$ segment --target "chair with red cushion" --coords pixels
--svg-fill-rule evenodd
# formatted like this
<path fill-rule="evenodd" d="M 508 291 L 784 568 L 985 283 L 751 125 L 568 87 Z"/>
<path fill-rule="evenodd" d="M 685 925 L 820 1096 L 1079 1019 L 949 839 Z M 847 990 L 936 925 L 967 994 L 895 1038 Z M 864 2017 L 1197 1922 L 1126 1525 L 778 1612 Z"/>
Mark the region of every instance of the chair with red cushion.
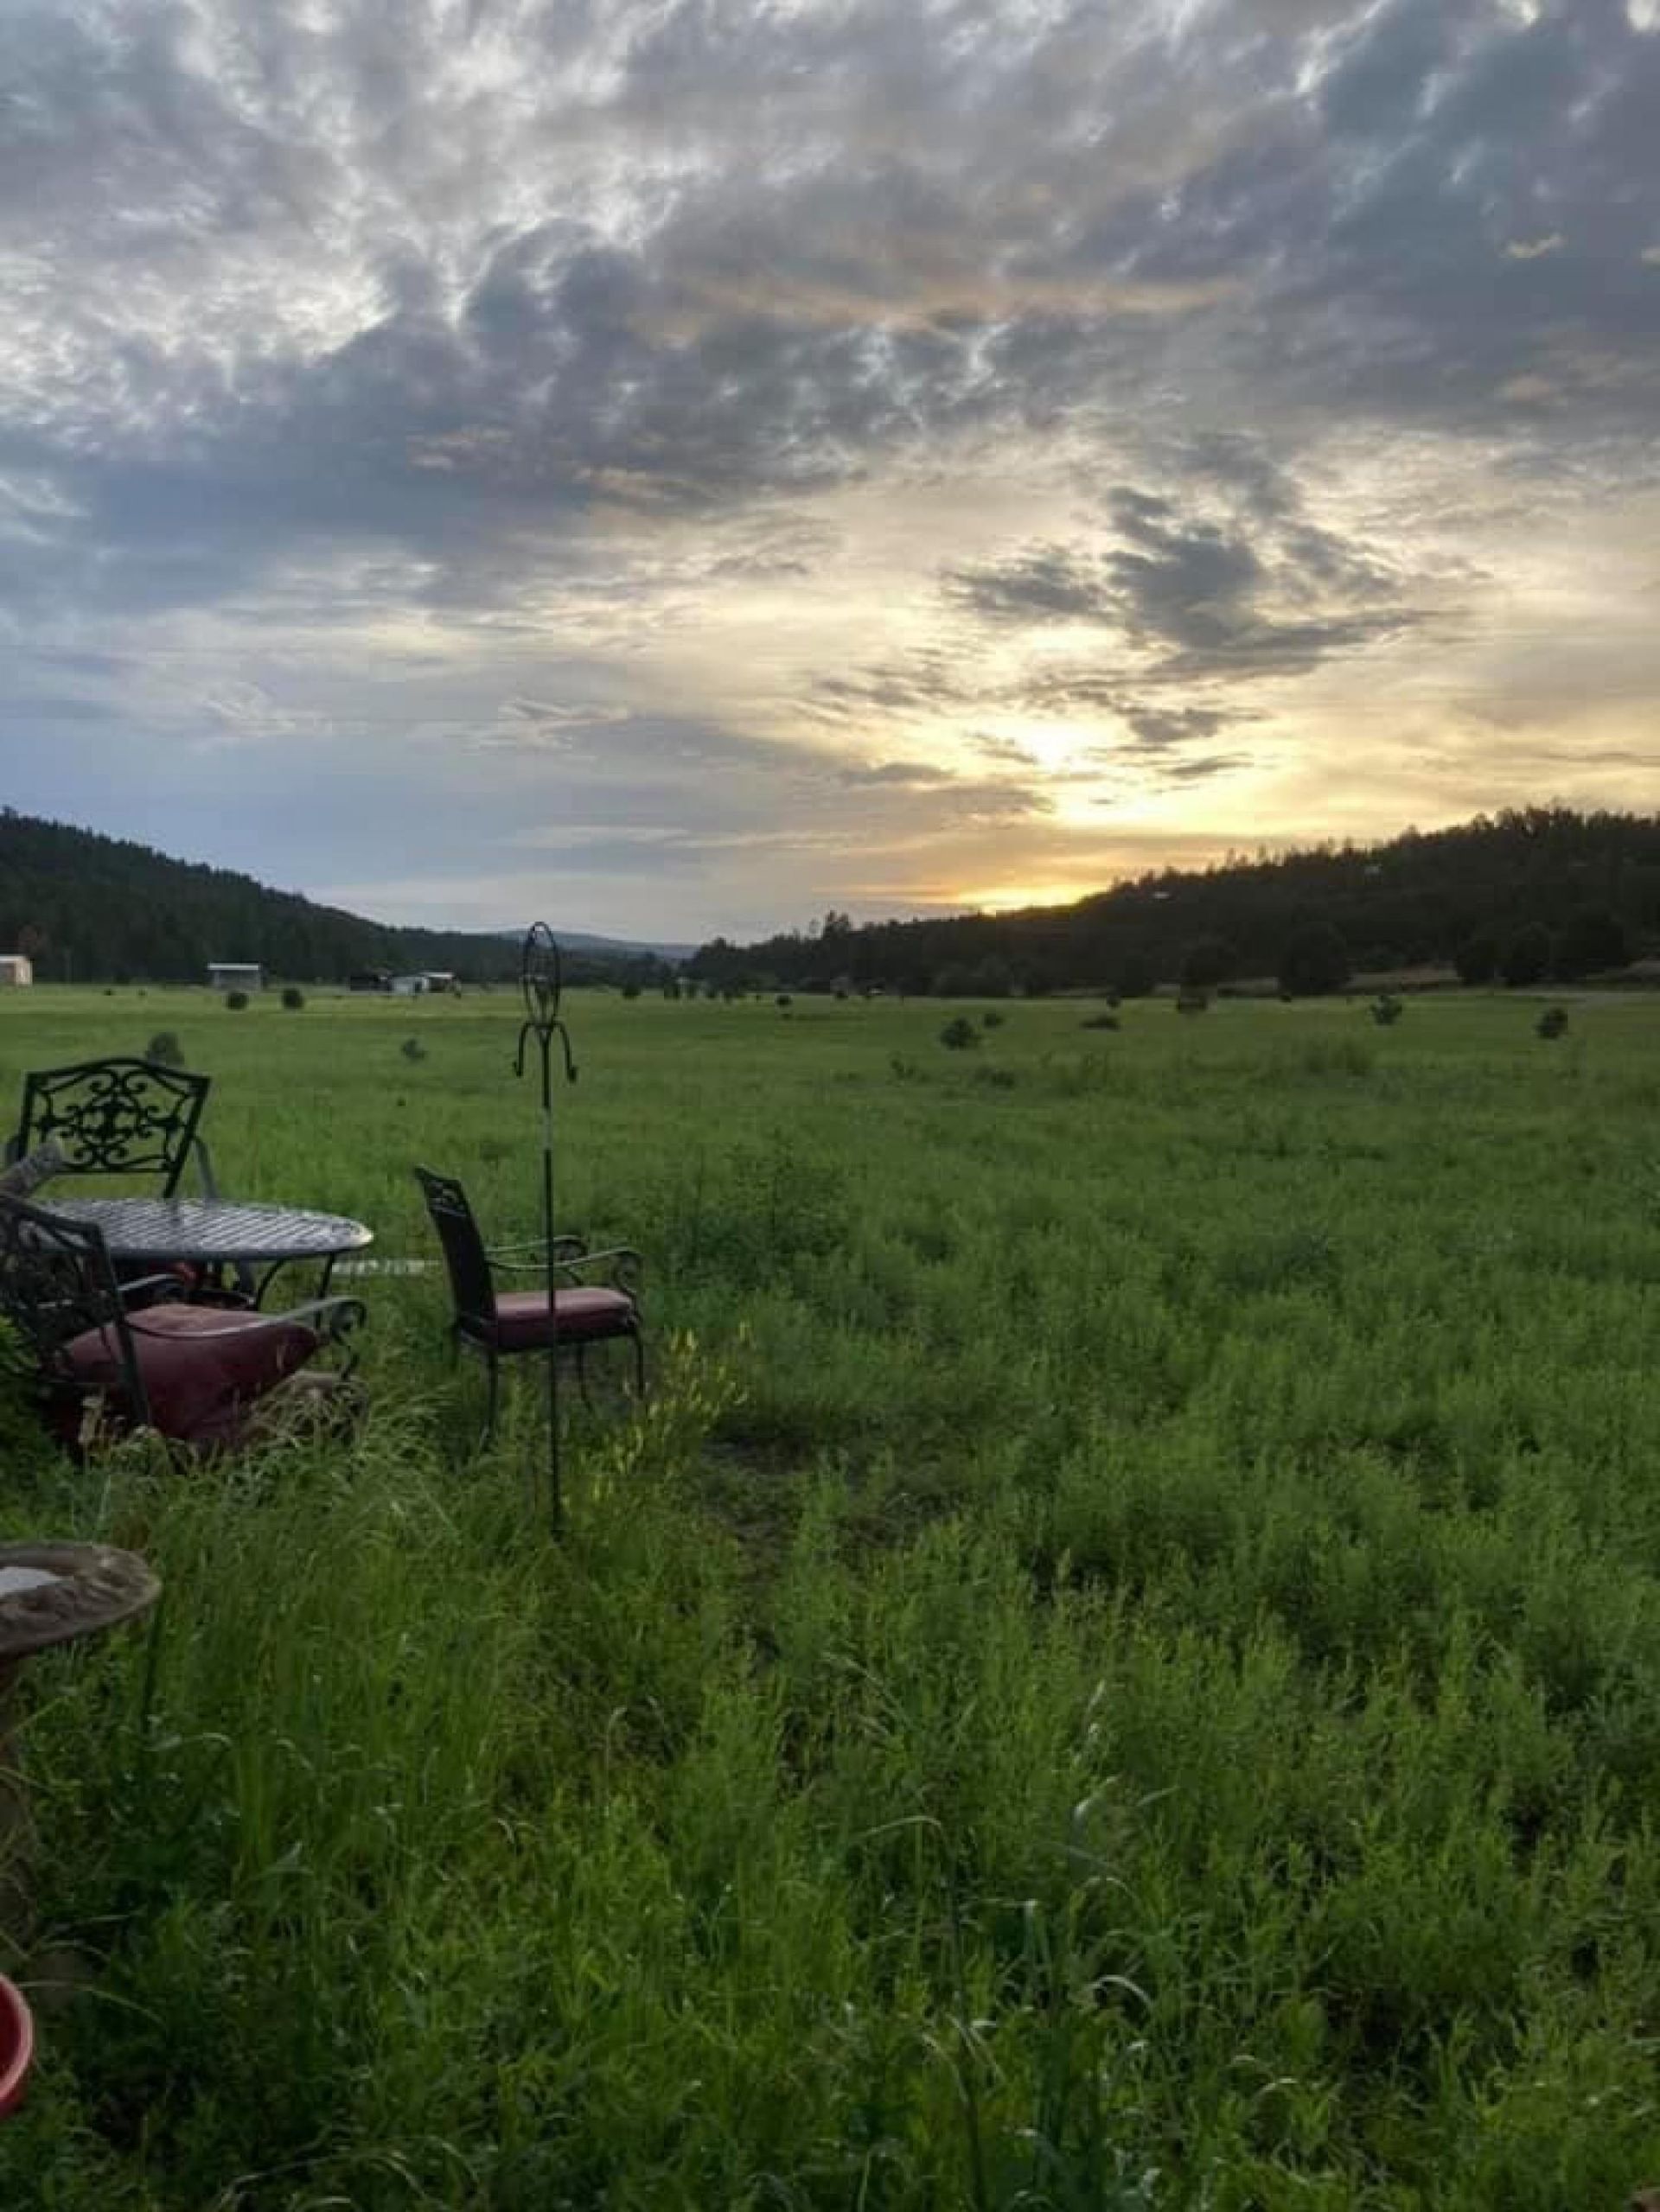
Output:
<path fill-rule="evenodd" d="M 0 1314 L 34 1357 L 49 1426 L 66 1445 L 79 1450 L 93 1425 L 118 1431 L 145 1426 L 201 1455 L 233 1448 L 247 1440 L 258 1409 L 327 1345 L 342 1345 L 366 1316 L 361 1300 L 332 1297 L 280 1315 L 179 1303 L 180 1285 L 171 1277 L 119 1284 L 99 1228 L 0 1195 Z M 334 1379 L 342 1381 L 353 1365 L 349 1351 Z"/>
<path fill-rule="evenodd" d="M 569 1347 L 574 1354 L 579 1382 L 586 1395 L 585 1353 L 597 1342 L 625 1339 L 632 1342 L 636 1393 L 645 1393 L 645 1362 L 639 1297 L 641 1259 L 627 1246 L 589 1252 L 579 1237 L 556 1237 L 552 1255 L 557 1282 L 551 1310 L 546 1284 L 547 1254 L 540 1244 L 487 1248 L 462 1185 L 454 1179 L 418 1166 L 414 1170 L 444 1252 L 455 1310 L 450 1332 L 456 1346 L 464 1345 L 486 1361 L 488 1376 L 488 1401 L 484 1436 L 488 1443 L 497 1413 L 500 1360 L 517 1354 Z M 497 1291 L 496 1270 L 539 1275 L 540 1288 Z M 610 1278 L 602 1283 L 584 1282 L 584 1274 L 597 1268 Z"/>

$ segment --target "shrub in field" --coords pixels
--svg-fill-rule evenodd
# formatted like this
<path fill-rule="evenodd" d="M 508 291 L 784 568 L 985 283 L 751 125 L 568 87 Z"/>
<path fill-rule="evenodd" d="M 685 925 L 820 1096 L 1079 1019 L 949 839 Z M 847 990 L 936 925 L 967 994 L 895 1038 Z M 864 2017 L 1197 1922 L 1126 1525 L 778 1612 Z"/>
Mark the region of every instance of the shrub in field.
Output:
<path fill-rule="evenodd" d="M 419 1039 L 412 1036 L 405 1039 L 399 1049 L 403 1057 L 412 1064 L 425 1060 L 427 1055 L 426 1048 Z"/>
<path fill-rule="evenodd" d="M 967 1017 L 959 1016 L 946 1025 L 940 1033 L 940 1042 L 948 1049 L 965 1050 L 977 1047 L 980 1041 L 980 1032 Z"/>
<path fill-rule="evenodd" d="M 1561 1036 L 1568 1030 L 1568 1010 L 1558 1004 L 1543 1010 L 1536 1025 L 1536 1033 L 1543 1040 L 1553 1041 Z"/>
<path fill-rule="evenodd" d="M 788 1010 L 793 1005 L 792 995 L 784 991 L 776 996 L 775 1004 L 780 1009 Z"/>
<path fill-rule="evenodd" d="M 994 1008 L 986 1010 L 981 1016 L 982 1027 L 988 1030 L 1001 1026 L 1006 1017 L 1002 1012 Z"/>
<path fill-rule="evenodd" d="M 298 1010 L 303 1008 L 305 1002 L 304 994 L 297 986 L 290 985 L 284 987 L 281 995 L 281 1003 L 284 1008 L 290 1010 Z"/>
<path fill-rule="evenodd" d="M 186 1064 L 182 1046 L 176 1033 L 169 1030 L 155 1033 L 145 1049 L 144 1057 L 156 1065 L 181 1068 Z"/>
<path fill-rule="evenodd" d="M 227 991 L 225 998 L 225 1004 L 230 1010 L 238 1011 L 246 1010 L 250 1003 L 248 992 L 238 989 Z"/>
<path fill-rule="evenodd" d="M 1120 1017 L 1115 1011 L 1107 1010 L 1086 1017 L 1079 1025 L 1084 1030 L 1095 1030 L 1119 1031 L 1121 1026 Z"/>
<path fill-rule="evenodd" d="M 1367 1076 L 1373 1072 L 1376 1063 L 1372 1047 L 1352 1036 L 1337 1039 L 1314 1037 L 1305 1045 L 1297 1062 L 1302 1074 L 1312 1077 L 1338 1076 Z"/>
<path fill-rule="evenodd" d="M 1378 1026 L 1387 1027 L 1394 1025 L 1401 1017 L 1404 1010 L 1402 1002 L 1396 995 L 1385 991 L 1378 994 L 1372 1002 L 1370 1010 L 1372 1020 Z"/>

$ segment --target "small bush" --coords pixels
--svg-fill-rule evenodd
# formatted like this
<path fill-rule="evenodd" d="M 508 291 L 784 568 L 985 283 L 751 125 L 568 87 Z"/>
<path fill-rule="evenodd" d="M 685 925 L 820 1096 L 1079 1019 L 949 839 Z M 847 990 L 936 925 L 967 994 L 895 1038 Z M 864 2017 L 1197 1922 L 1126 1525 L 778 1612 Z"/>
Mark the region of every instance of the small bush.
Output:
<path fill-rule="evenodd" d="M 418 1037 L 411 1036 L 405 1040 L 399 1049 L 402 1056 L 408 1061 L 413 1063 L 424 1061 L 427 1055 L 426 1047 Z"/>
<path fill-rule="evenodd" d="M 1006 1017 L 1000 1010 L 993 1008 L 986 1010 L 982 1014 L 981 1018 L 982 1028 L 988 1030 L 999 1027 L 1003 1024 Z"/>
<path fill-rule="evenodd" d="M 1013 1089 L 1018 1078 L 1014 1070 L 1005 1067 L 982 1066 L 975 1070 L 974 1080 L 977 1083 L 1001 1089 Z"/>
<path fill-rule="evenodd" d="M 1372 1002 L 1370 1010 L 1371 1017 L 1376 1025 L 1386 1027 L 1392 1026 L 1400 1019 L 1404 1010 L 1401 1001 L 1393 993 L 1384 991 L 1378 994 Z"/>
<path fill-rule="evenodd" d="M 176 1033 L 169 1030 L 154 1034 L 145 1049 L 144 1057 L 156 1065 L 182 1068 L 186 1061 Z"/>
<path fill-rule="evenodd" d="M 229 1010 L 238 1011 L 246 1010 L 250 1004 L 249 994 L 243 990 L 236 989 L 226 992 L 225 1004 Z"/>
<path fill-rule="evenodd" d="M 290 985 L 284 988 L 281 996 L 281 1005 L 288 1010 L 300 1010 L 305 1004 L 304 993 L 297 986 Z"/>
<path fill-rule="evenodd" d="M 968 1017 L 960 1015 L 946 1025 L 940 1033 L 940 1042 L 947 1049 L 963 1050 L 977 1047 L 980 1042 L 980 1031 Z"/>
<path fill-rule="evenodd" d="M 1117 1032 L 1121 1027 L 1120 1017 L 1116 1012 L 1107 1010 L 1088 1017 L 1079 1025 L 1086 1030 L 1103 1030 Z"/>
<path fill-rule="evenodd" d="M 774 1003 L 778 1008 L 787 1010 L 790 1008 L 793 1003 L 791 994 L 786 993 L 778 993 Z"/>
<path fill-rule="evenodd" d="M 1561 1036 L 1567 1030 L 1569 1018 L 1567 1010 L 1561 1005 L 1552 1005 L 1542 1012 L 1536 1025 L 1536 1033 L 1543 1040 L 1553 1041 Z"/>

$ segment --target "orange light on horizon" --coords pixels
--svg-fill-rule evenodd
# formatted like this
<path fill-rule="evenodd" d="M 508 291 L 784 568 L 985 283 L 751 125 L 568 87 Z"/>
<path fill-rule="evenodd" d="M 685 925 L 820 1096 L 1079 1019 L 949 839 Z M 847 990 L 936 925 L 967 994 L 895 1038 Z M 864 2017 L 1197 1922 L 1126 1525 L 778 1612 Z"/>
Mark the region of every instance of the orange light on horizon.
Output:
<path fill-rule="evenodd" d="M 951 902 L 964 910 L 1001 913 L 1031 908 L 1073 904 L 1099 885 L 1082 885 L 1073 883 L 1041 886 L 999 885 L 955 893 Z"/>

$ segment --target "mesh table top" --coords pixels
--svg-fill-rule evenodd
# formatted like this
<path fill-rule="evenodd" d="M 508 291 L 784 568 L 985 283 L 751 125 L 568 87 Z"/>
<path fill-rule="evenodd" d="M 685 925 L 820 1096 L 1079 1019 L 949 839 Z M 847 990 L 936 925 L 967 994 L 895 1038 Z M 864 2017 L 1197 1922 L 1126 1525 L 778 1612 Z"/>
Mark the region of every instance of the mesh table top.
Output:
<path fill-rule="evenodd" d="M 327 1258 L 364 1248 L 373 1241 L 373 1230 L 355 1220 L 313 1210 L 270 1203 L 150 1197 L 53 1198 L 48 1210 L 71 1220 L 98 1227 L 113 1259 L 163 1262 L 179 1260 L 273 1261 Z"/>

